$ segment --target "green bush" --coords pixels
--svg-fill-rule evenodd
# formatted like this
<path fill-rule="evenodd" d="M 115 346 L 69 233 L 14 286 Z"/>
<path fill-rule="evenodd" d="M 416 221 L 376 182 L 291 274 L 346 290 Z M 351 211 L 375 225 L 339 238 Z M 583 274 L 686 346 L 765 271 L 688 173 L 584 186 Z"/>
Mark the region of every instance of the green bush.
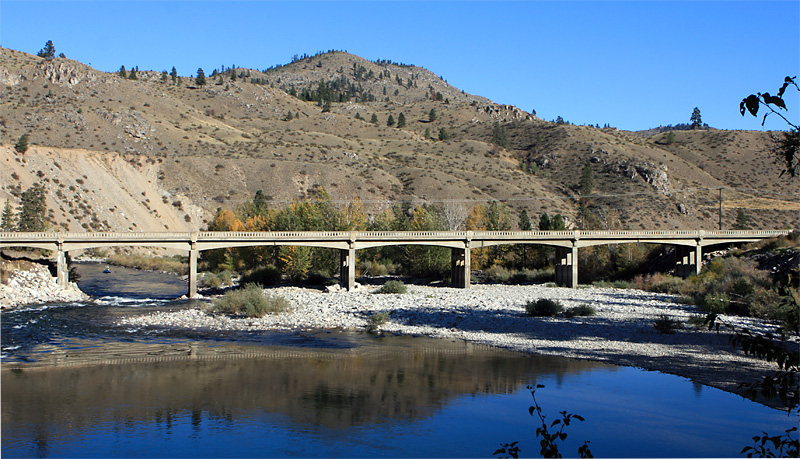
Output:
<path fill-rule="evenodd" d="M 282 275 L 280 270 L 272 264 L 263 267 L 257 268 L 243 276 L 240 282 L 243 284 L 250 283 L 255 283 L 266 286 L 275 285 L 281 281 Z"/>
<path fill-rule="evenodd" d="M 291 305 L 288 300 L 282 297 L 269 295 L 265 295 L 262 287 L 258 284 L 250 283 L 239 289 L 230 291 L 221 297 L 213 300 L 213 311 L 221 313 L 235 315 L 241 315 L 253 318 L 262 317 L 268 313 L 278 313 L 290 309 Z"/>
<path fill-rule="evenodd" d="M 563 311 L 563 307 L 561 303 L 556 300 L 548 299 L 541 299 L 528 302 L 525 306 L 528 316 L 543 317 L 555 316 Z"/>
<path fill-rule="evenodd" d="M 385 294 L 402 294 L 407 292 L 407 287 L 402 281 L 398 280 L 389 280 L 378 290 L 374 293 Z"/>
<path fill-rule="evenodd" d="M 671 334 L 683 327 L 680 322 L 665 315 L 660 315 L 653 323 L 654 328 L 660 333 L 665 334 Z"/>
<path fill-rule="evenodd" d="M 387 312 L 379 312 L 371 315 L 367 318 L 367 328 L 369 331 L 373 331 L 377 330 L 380 326 L 384 324 L 388 321 L 390 314 Z"/>
<path fill-rule="evenodd" d="M 576 307 L 571 308 L 564 311 L 564 316 L 568 318 L 579 316 L 594 316 L 596 313 L 596 309 L 590 305 L 583 304 Z"/>

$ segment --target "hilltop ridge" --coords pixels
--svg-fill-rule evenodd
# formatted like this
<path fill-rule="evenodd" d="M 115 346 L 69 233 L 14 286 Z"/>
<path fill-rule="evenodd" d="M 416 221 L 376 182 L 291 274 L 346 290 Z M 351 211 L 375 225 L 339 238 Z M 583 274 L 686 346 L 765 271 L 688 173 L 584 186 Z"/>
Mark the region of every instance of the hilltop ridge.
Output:
<path fill-rule="evenodd" d="M 387 61 L 373 62 L 339 50 L 311 56 L 265 70 L 225 68 L 206 70 L 206 84 L 199 87 L 189 75 L 175 81 L 160 71 L 138 70 L 134 80 L 65 58 L 45 59 L 0 47 L 0 163 L 0 199 L 18 206 L 20 192 L 38 180 L 45 182 L 52 224 L 62 230 L 201 230 L 218 207 L 234 208 L 262 189 L 276 208 L 305 195 L 315 184 L 325 187 L 337 202 L 360 198 L 372 213 L 398 202 L 469 206 L 498 200 L 515 212 L 563 214 L 570 224 L 577 224 L 582 204 L 596 216 L 594 225 L 607 228 L 654 229 L 665 228 L 717 229 L 719 188 L 723 189 L 723 226 L 730 229 L 739 208 L 747 213 L 752 228 L 798 227 L 798 183 L 779 178 L 770 154 L 770 133 L 753 131 L 687 130 L 647 134 L 547 122 L 528 112 L 461 91 L 426 69 Z M 580 177 L 587 163 L 593 174 L 593 188 L 589 194 L 580 190 Z M 23 156 L 12 145 L 27 132 L 32 146 Z"/>

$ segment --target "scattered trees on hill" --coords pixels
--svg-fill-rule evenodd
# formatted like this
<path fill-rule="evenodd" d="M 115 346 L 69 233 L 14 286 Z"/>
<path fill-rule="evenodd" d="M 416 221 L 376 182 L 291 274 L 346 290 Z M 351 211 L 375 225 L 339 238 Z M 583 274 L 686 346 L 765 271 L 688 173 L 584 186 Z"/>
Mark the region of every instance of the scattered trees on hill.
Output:
<path fill-rule="evenodd" d="M 40 50 L 37 54 L 37 56 L 47 59 L 51 59 L 55 57 L 56 51 L 52 40 L 48 40 L 45 45 L 43 49 Z"/>
<path fill-rule="evenodd" d="M 492 131 L 492 142 L 499 146 L 504 148 L 508 148 L 509 144 L 508 134 L 504 126 L 503 126 L 498 122 L 496 121 L 493 126 Z"/>
<path fill-rule="evenodd" d="M 32 232 L 43 231 L 47 228 L 46 221 L 46 205 L 44 189 L 43 185 L 37 182 L 21 194 L 21 208 L 16 218 L 17 222 L 16 227 L 18 231 L 28 231 Z"/>

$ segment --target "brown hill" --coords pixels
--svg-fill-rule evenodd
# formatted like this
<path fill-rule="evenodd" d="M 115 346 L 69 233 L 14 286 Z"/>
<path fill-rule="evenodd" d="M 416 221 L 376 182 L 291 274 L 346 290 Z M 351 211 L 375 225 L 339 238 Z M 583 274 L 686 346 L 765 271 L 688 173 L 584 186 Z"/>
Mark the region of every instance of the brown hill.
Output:
<path fill-rule="evenodd" d="M 750 131 L 675 131 L 670 143 L 666 133 L 643 135 L 617 130 L 545 122 L 514 107 L 495 104 L 485 98 L 464 93 L 423 68 L 387 62 L 373 62 L 342 52 L 328 52 L 262 71 L 250 69 L 220 69 L 206 74 L 207 85 L 199 87 L 186 75 L 176 83 L 159 72 L 139 71 L 135 80 L 103 72 L 65 58 L 46 60 L 0 47 L 0 198 L 18 206 L 20 192 L 37 180 L 46 183 L 51 220 L 58 228 L 73 230 L 200 230 L 218 207 L 233 208 L 262 189 L 278 206 L 304 195 L 313 185 L 323 185 L 337 201 L 361 197 L 371 212 L 399 201 L 430 202 L 464 207 L 499 199 L 517 213 L 523 209 L 536 219 L 541 212 L 561 213 L 575 223 L 581 202 L 594 211 L 596 226 L 612 228 L 718 228 L 719 188 L 723 189 L 723 227 L 731 227 L 738 209 L 744 209 L 754 229 L 800 226 L 799 182 L 780 177 L 770 155 L 770 133 Z M 582 199 L 577 188 L 585 164 L 594 172 L 592 194 Z M 13 145 L 27 132 L 32 146 L 24 155 L 14 151 Z M 507 148 L 494 144 L 497 129 L 508 136 Z M 302 100 L 322 94 L 332 102 L 325 104 Z M 437 140 L 443 128 L 450 139 Z M 407 125 L 396 127 L 402 113 Z M 386 125 L 390 115 L 396 124 Z"/>

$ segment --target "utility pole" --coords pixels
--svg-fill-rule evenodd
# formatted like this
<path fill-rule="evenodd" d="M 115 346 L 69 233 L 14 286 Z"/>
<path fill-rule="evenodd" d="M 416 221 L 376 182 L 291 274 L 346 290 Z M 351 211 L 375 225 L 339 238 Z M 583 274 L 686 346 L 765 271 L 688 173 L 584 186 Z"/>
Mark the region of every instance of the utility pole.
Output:
<path fill-rule="evenodd" d="M 722 187 L 720 187 L 719 190 L 719 230 L 722 230 Z"/>

